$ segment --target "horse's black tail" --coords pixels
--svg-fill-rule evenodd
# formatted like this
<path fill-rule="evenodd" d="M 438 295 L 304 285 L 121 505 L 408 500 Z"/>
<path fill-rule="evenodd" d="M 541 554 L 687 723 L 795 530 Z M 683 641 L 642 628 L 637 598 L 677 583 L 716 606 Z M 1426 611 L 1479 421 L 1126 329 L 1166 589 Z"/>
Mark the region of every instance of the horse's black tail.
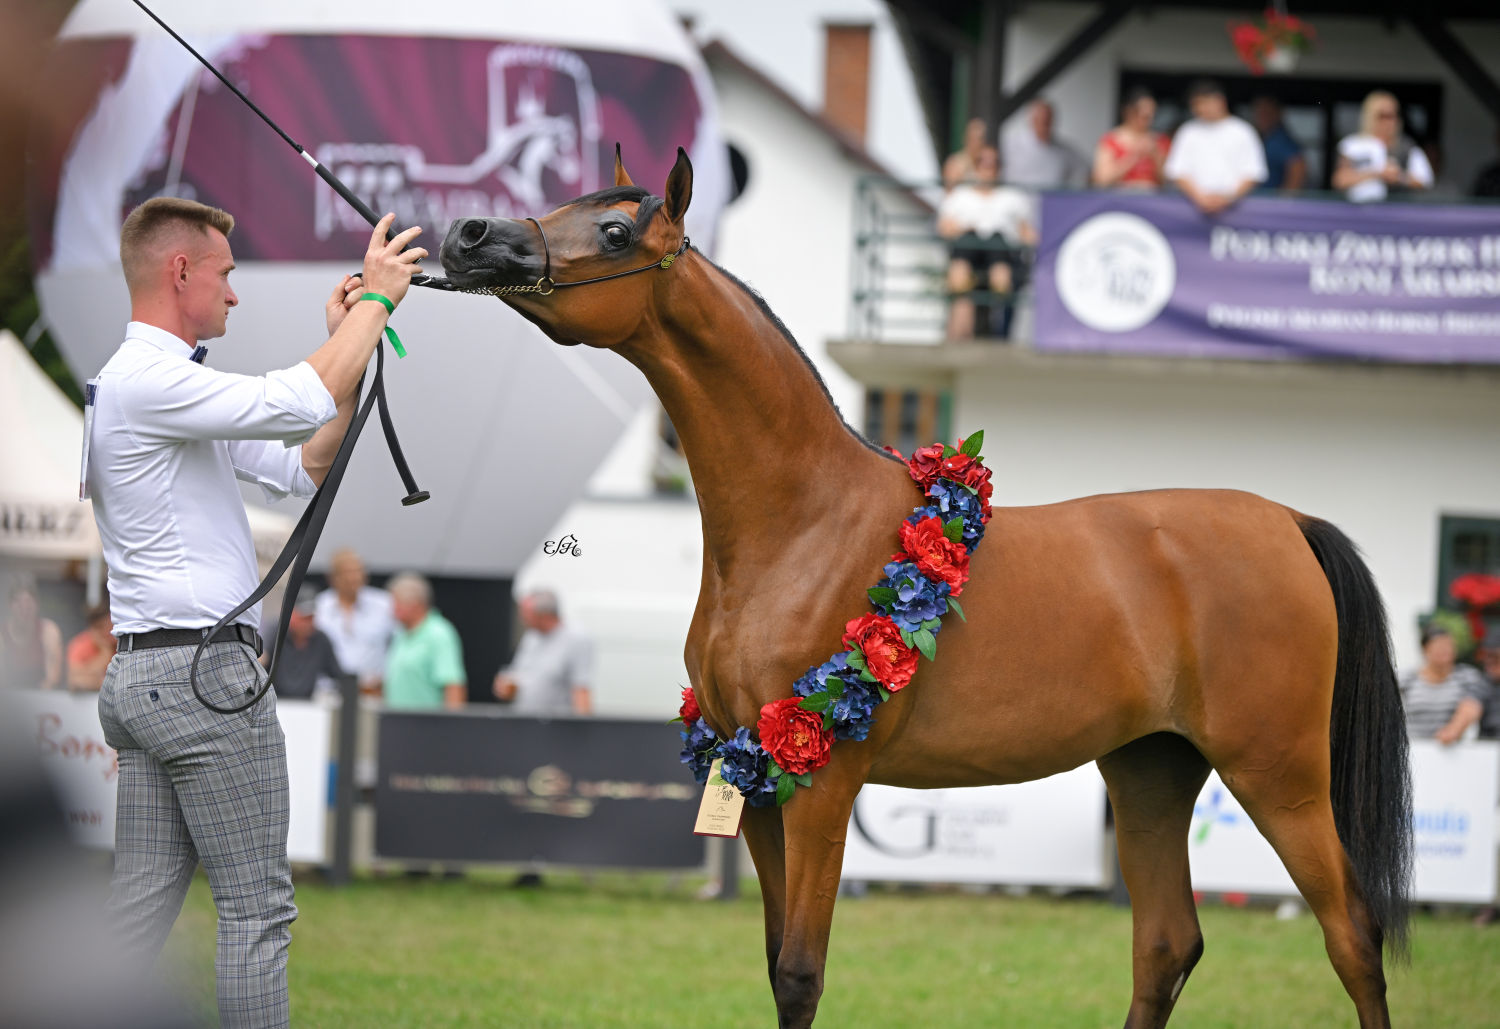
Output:
<path fill-rule="evenodd" d="M 1394 958 L 1407 957 L 1408 898 L 1412 871 L 1412 818 L 1408 742 L 1383 605 L 1371 574 L 1355 546 L 1342 531 L 1326 521 L 1298 515 L 1299 527 L 1322 567 L 1332 589 L 1338 620 L 1338 648 L 1331 718 L 1331 798 L 1338 835 L 1350 859 L 1369 913 Z"/>

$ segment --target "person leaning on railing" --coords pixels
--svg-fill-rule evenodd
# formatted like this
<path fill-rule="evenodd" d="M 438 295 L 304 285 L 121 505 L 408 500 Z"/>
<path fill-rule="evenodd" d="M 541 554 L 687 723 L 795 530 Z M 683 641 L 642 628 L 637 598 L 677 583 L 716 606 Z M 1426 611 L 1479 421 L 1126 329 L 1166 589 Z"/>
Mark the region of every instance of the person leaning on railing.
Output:
<path fill-rule="evenodd" d="M 1120 124 L 1103 135 L 1096 147 L 1090 183 L 1096 187 L 1147 190 L 1158 190 L 1164 183 L 1163 167 L 1171 145 L 1165 135 L 1152 129 L 1158 106 L 1151 93 L 1143 88 L 1137 87 L 1128 94 L 1122 106 Z"/>
<path fill-rule="evenodd" d="M 1427 625 L 1421 632 L 1423 663 L 1420 668 L 1403 673 L 1399 678 L 1399 687 L 1406 718 L 1408 735 L 1412 739 L 1433 739 L 1446 746 L 1456 743 L 1479 722 L 1492 688 L 1479 671 L 1471 666 L 1456 663 L 1456 644 L 1450 633 L 1439 625 Z"/>
<path fill-rule="evenodd" d="M 987 146 L 982 149 L 976 162 L 976 182 L 957 185 L 946 194 L 937 211 L 937 233 L 951 245 L 946 285 L 952 299 L 947 328 L 948 340 L 971 339 L 977 334 L 988 335 L 992 325 L 984 324 L 985 333 L 976 333 L 976 300 L 971 294 L 980 288 L 1008 299 L 1021 284 L 1024 262 L 1023 248 L 1035 245 L 1033 198 L 1026 191 L 999 183 L 1000 162 L 997 148 Z M 1003 337 L 1007 332 L 1012 306 L 1006 299 L 998 319 L 988 317 L 989 308 L 986 304 L 987 320 L 1000 322 L 994 329 Z"/>
<path fill-rule="evenodd" d="M 1359 132 L 1346 137 L 1339 142 L 1337 163 L 1332 180 L 1333 188 L 1345 192 L 1347 199 L 1356 202 L 1373 202 L 1386 200 L 1393 192 L 1431 190 L 1436 179 L 1427 154 L 1403 133 L 1399 102 L 1391 93 L 1377 89 L 1367 96 L 1362 105 Z"/>

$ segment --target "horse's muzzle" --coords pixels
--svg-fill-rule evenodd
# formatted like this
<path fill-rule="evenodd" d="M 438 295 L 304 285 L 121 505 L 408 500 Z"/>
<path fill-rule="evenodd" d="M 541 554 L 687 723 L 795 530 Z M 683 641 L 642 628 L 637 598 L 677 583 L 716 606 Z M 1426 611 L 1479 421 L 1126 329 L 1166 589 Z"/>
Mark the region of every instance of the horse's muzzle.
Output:
<path fill-rule="evenodd" d="M 440 261 L 448 278 L 459 288 L 469 288 L 534 282 L 541 273 L 541 262 L 534 248 L 535 234 L 529 223 L 500 218 L 471 217 L 454 220 L 439 250 Z"/>

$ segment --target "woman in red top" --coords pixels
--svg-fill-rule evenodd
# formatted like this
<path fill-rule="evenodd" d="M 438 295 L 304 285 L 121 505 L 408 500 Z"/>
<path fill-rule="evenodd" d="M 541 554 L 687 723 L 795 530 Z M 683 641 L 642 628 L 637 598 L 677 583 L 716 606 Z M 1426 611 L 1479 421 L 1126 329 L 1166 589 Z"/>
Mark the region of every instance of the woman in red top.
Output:
<path fill-rule="evenodd" d="M 1169 141 L 1163 134 L 1152 131 L 1151 126 L 1156 114 L 1156 102 L 1148 91 L 1138 88 L 1128 94 L 1122 107 L 1121 124 L 1104 135 L 1096 148 L 1091 182 L 1095 187 L 1109 188 L 1158 189 L 1163 183 L 1162 169 L 1169 150 Z"/>

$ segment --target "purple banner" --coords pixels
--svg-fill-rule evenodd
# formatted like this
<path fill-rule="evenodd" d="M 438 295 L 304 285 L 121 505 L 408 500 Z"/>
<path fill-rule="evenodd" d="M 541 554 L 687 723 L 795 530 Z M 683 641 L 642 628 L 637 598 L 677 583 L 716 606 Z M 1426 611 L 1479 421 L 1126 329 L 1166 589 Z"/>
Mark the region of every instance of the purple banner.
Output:
<path fill-rule="evenodd" d="M 692 148 L 705 114 L 690 74 L 681 66 L 638 55 L 489 40 L 381 36 L 241 35 L 205 43 L 206 54 L 292 136 L 377 212 L 395 211 L 398 226 L 422 225 L 431 250 L 455 217 L 540 215 L 562 201 L 612 184 L 614 142 L 620 142 L 635 181 L 659 191 L 681 144 Z M 164 66 L 147 75 L 128 40 L 68 40 L 59 45 L 40 92 L 50 98 L 47 118 L 37 120 L 32 139 L 31 213 L 34 258 L 39 268 L 92 266 L 112 261 L 119 223 L 132 207 L 155 194 L 181 195 L 226 208 L 240 220 L 232 241 L 237 259 L 266 261 L 346 260 L 363 252 L 369 226 L 218 81 L 183 54 L 168 48 Z"/>
<path fill-rule="evenodd" d="M 1046 194 L 1041 201 L 1041 236 L 1035 272 L 1035 346 L 1044 350 L 1107 351 L 1260 359 L 1353 359 L 1425 363 L 1500 363 L 1500 207 L 1411 204 L 1354 205 L 1336 201 L 1250 197 L 1222 216 L 1205 217 L 1180 196 L 1094 192 Z"/>

